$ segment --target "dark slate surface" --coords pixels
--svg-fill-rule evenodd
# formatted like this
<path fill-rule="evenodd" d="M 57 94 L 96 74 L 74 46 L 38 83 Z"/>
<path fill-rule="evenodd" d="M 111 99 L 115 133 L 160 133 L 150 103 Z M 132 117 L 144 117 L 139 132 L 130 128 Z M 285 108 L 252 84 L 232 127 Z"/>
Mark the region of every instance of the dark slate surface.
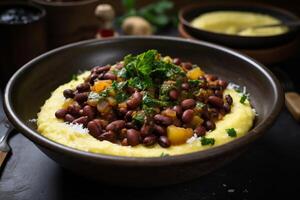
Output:
<path fill-rule="evenodd" d="M 36 200 L 40 199 L 44 200 L 63 199 L 102 199 L 106 198 L 113 199 L 171 199 L 175 200 L 180 199 L 190 200 L 191 199 L 263 199 L 277 198 L 282 197 L 286 199 L 299 192 L 300 188 L 298 181 L 300 177 L 300 124 L 295 122 L 289 113 L 284 109 L 273 127 L 269 130 L 265 136 L 252 145 L 250 149 L 239 158 L 222 168 L 210 174 L 193 181 L 177 185 L 148 189 L 141 189 L 113 187 L 87 180 L 63 169 L 37 149 L 31 142 L 19 133 L 15 133 L 11 138 L 10 143 L 12 151 L 2 172 L 0 180 L 0 200 Z M 280 65 L 281 69 L 280 75 L 284 72 L 289 76 L 283 76 L 282 81 L 290 91 L 292 83 L 297 87 L 293 88 L 299 91 L 299 82 L 297 79 L 297 65 L 299 58 L 296 58 Z M 4 116 L 2 108 L 0 110 L 0 118 Z"/>

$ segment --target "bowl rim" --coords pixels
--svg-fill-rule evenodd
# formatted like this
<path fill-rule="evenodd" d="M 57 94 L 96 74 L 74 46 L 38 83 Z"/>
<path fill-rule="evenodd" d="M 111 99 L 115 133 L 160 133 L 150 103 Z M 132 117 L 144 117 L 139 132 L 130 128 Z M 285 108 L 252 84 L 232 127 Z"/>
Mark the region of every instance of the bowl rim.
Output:
<path fill-rule="evenodd" d="M 219 33 L 198 28 L 193 27 L 190 23 L 190 22 L 185 19 L 185 14 L 193 10 L 206 7 L 215 6 L 221 6 L 219 7 L 226 6 L 237 6 L 245 7 L 246 9 L 247 6 L 252 7 L 259 7 L 266 10 L 269 10 L 277 12 L 289 17 L 293 18 L 296 20 L 300 20 L 298 16 L 291 12 L 285 9 L 274 6 L 268 4 L 255 2 L 247 2 L 249 1 L 243 2 L 210 2 L 204 1 L 206 2 L 194 3 L 186 6 L 180 9 L 178 15 L 180 23 L 187 27 L 196 32 L 201 32 L 206 34 L 210 34 L 213 36 L 225 37 L 235 39 L 251 40 L 258 39 L 269 39 L 279 37 L 281 37 L 287 34 L 289 34 L 296 31 L 296 29 L 290 30 L 284 33 L 276 35 L 262 36 L 244 36 L 227 34 L 223 33 Z"/>
<path fill-rule="evenodd" d="M 202 41 L 194 41 L 175 37 L 157 36 L 119 36 L 121 37 L 101 40 L 95 39 L 87 40 L 66 45 L 52 50 L 43 54 L 32 60 L 20 68 L 10 79 L 6 86 L 4 94 L 4 110 L 8 118 L 15 128 L 37 145 L 53 152 L 65 154 L 69 156 L 88 161 L 99 161 L 103 164 L 117 164 L 123 166 L 130 166 L 134 164 L 136 166 L 159 166 L 175 164 L 182 164 L 192 162 L 196 160 L 199 161 L 209 160 L 221 155 L 238 149 L 248 144 L 264 134 L 264 132 L 273 122 L 277 117 L 282 108 L 284 100 L 283 95 L 283 91 L 277 79 L 271 71 L 258 62 L 251 58 L 226 47 Z M 118 156 L 95 153 L 79 150 L 53 141 L 43 136 L 36 131 L 31 130 L 18 116 L 14 111 L 11 99 L 13 88 L 19 77 L 29 68 L 34 64 L 54 54 L 59 53 L 67 49 L 75 48 L 79 46 L 92 45 L 100 45 L 106 43 L 121 42 L 128 40 L 161 40 L 188 43 L 204 46 L 222 51 L 245 61 L 249 63 L 266 76 L 273 88 L 275 97 L 272 108 L 268 116 L 261 122 L 254 127 L 245 135 L 227 143 L 205 150 L 185 154 L 162 157 L 136 157 Z"/>

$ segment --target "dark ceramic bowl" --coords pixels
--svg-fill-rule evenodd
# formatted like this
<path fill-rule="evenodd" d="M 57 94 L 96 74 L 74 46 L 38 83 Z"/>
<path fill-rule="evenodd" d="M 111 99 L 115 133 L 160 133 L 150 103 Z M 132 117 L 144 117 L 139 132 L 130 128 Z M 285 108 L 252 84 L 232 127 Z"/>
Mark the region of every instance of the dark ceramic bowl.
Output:
<path fill-rule="evenodd" d="M 248 145 L 265 133 L 280 112 L 283 102 L 283 96 L 282 91 L 277 80 L 271 72 L 259 63 L 245 56 L 226 48 L 208 43 L 191 41 L 182 39 L 157 36 L 159 37 L 121 37 L 113 39 L 85 41 L 61 47 L 42 55 L 28 63 L 13 75 L 8 84 L 5 91 L 4 104 L 6 114 L 13 125 L 36 145 L 46 154 L 64 167 L 85 176 L 108 183 L 130 186 L 156 186 L 177 183 L 197 178 L 214 170 L 235 158 L 247 149 Z M 125 55 L 140 53 L 149 49 L 156 49 L 164 55 L 179 57 L 184 60 L 199 64 L 207 72 L 216 74 L 226 80 L 234 82 L 242 86 L 246 86 L 251 96 L 251 101 L 258 113 L 253 129 L 246 135 L 224 145 L 207 150 L 183 155 L 165 157 L 147 158 L 125 157 L 114 156 L 90 153 L 74 149 L 49 140 L 38 133 L 35 126 L 29 119 L 35 118 L 46 99 L 50 97 L 52 91 L 60 85 L 69 81 L 74 73 L 91 68 L 96 65 L 103 65 L 121 60 Z"/>
<path fill-rule="evenodd" d="M 185 7 L 180 10 L 179 15 L 180 22 L 187 33 L 196 38 L 202 40 L 204 40 L 231 47 L 241 49 L 249 49 L 266 48 L 281 45 L 293 40 L 297 36 L 299 32 L 299 28 L 292 28 L 287 32 L 282 34 L 271 36 L 241 36 L 218 33 L 213 32 L 193 27 L 190 23 L 192 20 L 202 14 L 213 11 L 222 11 L 226 10 L 235 11 L 248 11 L 258 13 L 266 14 L 274 17 L 284 22 L 299 21 L 299 18 L 291 12 L 278 8 L 268 5 L 251 2 L 252 3 L 228 2 L 204 2 L 196 4 Z"/>

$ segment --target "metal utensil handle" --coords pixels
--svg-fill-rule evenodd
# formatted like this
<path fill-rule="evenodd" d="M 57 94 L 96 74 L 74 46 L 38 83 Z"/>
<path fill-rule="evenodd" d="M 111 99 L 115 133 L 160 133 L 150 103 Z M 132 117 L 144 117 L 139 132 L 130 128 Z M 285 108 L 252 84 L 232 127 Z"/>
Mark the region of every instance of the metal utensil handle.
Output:
<path fill-rule="evenodd" d="M 10 133 L 13 129 L 12 125 L 9 123 L 7 119 L 2 119 L 0 122 L 1 125 L 5 127 L 5 131 L 4 129 L 3 134 L 0 133 L 0 151 L 6 152 L 10 151 L 10 148 L 7 142 L 8 137 Z"/>

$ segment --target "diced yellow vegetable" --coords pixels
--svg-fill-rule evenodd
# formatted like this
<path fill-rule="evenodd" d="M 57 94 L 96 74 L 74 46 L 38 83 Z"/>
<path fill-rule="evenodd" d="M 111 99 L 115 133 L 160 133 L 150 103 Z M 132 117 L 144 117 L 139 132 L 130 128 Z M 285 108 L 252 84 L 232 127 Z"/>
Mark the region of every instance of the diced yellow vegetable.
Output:
<path fill-rule="evenodd" d="M 108 104 L 111 106 L 116 106 L 117 105 L 117 101 L 112 97 L 107 97 Z"/>
<path fill-rule="evenodd" d="M 170 141 L 172 145 L 179 145 L 185 143 L 187 140 L 188 139 L 193 136 L 193 130 L 190 128 L 185 128 L 177 127 L 173 125 L 171 125 L 167 127 L 167 134 L 168 138 Z"/>
<path fill-rule="evenodd" d="M 192 120 L 189 125 L 194 128 L 195 128 L 203 123 L 203 119 L 198 116 L 194 116 Z"/>
<path fill-rule="evenodd" d="M 199 68 L 201 67 L 197 67 L 193 69 L 188 71 L 187 74 L 187 76 L 189 79 L 196 80 L 200 77 L 204 75 L 204 72 Z"/>
<path fill-rule="evenodd" d="M 75 101 L 73 99 L 69 98 L 67 99 L 66 99 L 62 107 L 63 109 L 67 109 L 69 105 L 73 104 Z"/>
<path fill-rule="evenodd" d="M 93 87 L 92 86 L 92 91 L 96 92 L 100 92 L 107 88 L 108 87 L 112 85 L 112 81 L 110 80 L 100 80 L 96 82 L 95 83 Z"/>
<path fill-rule="evenodd" d="M 162 114 L 168 117 L 174 118 L 175 116 L 176 118 L 176 111 L 169 109 L 162 111 Z"/>

